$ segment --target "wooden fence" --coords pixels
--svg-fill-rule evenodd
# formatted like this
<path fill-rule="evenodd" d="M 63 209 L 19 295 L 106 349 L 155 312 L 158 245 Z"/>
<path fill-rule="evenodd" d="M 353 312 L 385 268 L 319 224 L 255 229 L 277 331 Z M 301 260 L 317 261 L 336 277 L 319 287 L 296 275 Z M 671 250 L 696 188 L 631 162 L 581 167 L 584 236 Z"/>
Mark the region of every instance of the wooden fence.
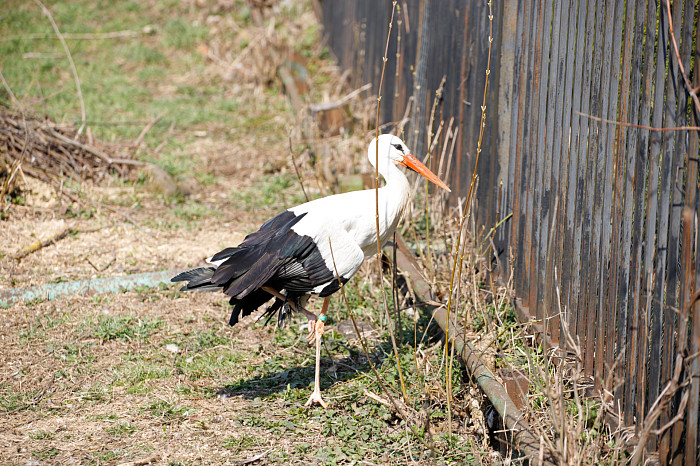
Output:
<path fill-rule="evenodd" d="M 478 172 L 477 220 L 488 228 L 512 213 L 512 218 L 499 230 L 495 241 L 504 263 L 513 266 L 519 318 L 538 322 L 549 343 L 566 352 L 567 332 L 582 347 L 584 368 L 600 390 L 610 391 L 612 407 L 623 425 L 634 426 L 639 437 L 646 422 L 658 428 L 681 416 L 659 436 L 651 435 L 646 444 L 665 463 L 698 464 L 700 400 L 700 303 L 692 304 L 700 284 L 698 217 L 699 205 L 699 130 L 681 127 L 699 126 L 700 106 L 688 89 L 700 88 L 699 0 L 629 0 L 625 1 L 521 0 L 493 3 L 493 46 L 487 106 L 487 124 Z M 435 1 L 399 0 L 389 45 L 381 104 L 382 122 L 400 121 L 408 104 L 407 142 L 417 154 L 427 154 L 430 134 L 438 132 L 438 123 L 452 121 L 451 134 L 456 134 L 455 159 L 450 181 L 456 195 L 466 195 L 474 165 L 486 70 L 489 30 L 487 1 L 447 0 Z M 392 1 L 360 0 L 341 2 L 328 0 L 318 3 L 328 42 L 343 68 L 352 69 L 355 85 L 371 82 L 377 92 L 392 6 Z M 433 103 L 440 88 L 441 95 L 433 118 Z M 656 399 L 661 399 L 664 409 L 653 411 Z"/>

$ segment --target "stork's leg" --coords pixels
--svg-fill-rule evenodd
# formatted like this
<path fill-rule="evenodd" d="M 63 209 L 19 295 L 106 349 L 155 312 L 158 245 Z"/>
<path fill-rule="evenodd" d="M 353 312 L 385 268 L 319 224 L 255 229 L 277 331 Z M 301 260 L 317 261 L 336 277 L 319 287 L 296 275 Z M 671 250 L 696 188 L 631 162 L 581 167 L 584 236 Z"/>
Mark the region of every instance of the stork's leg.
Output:
<path fill-rule="evenodd" d="M 326 297 L 324 300 L 321 312 L 318 319 L 309 321 L 312 331 L 312 333 L 316 340 L 316 352 L 315 373 L 314 390 L 305 405 L 306 406 L 311 406 L 314 402 L 318 403 L 325 408 L 327 408 L 326 402 L 322 399 L 320 391 L 320 361 L 321 339 L 323 334 L 325 317 L 329 302 L 330 297 Z"/>

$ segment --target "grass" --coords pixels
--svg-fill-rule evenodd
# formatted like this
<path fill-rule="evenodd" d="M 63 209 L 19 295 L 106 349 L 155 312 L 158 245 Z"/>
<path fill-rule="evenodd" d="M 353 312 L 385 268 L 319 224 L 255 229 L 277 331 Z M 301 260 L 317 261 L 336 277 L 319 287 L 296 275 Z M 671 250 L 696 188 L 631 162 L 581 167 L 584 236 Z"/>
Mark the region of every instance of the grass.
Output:
<path fill-rule="evenodd" d="M 252 135 L 273 132 L 275 115 L 288 110 L 284 96 L 256 109 L 254 113 L 242 111 L 249 103 L 247 97 L 226 92 L 227 86 L 210 68 L 206 57 L 196 51 L 209 39 L 209 28 L 202 24 L 194 13 L 175 0 L 143 2 L 129 0 L 113 5 L 103 2 L 78 1 L 48 5 L 66 40 L 79 77 L 88 123 L 96 137 L 107 142 L 134 140 L 147 123 L 159 115 L 164 116 L 145 136 L 139 157 L 160 166 L 173 175 L 196 178 L 211 183 L 211 174 L 204 170 L 201 157 L 192 155 L 192 146 L 198 143 L 196 132 L 210 130 L 217 121 L 216 138 L 223 142 L 230 142 L 238 131 Z M 80 104 L 69 62 L 47 19 L 35 3 L 12 1 L 0 14 L 0 69 L 13 92 L 24 105 L 35 112 L 49 115 L 56 120 L 80 125 Z M 102 38 L 98 35 L 125 30 L 129 35 L 118 38 Z M 0 88 L 0 103 L 9 104 L 9 94 Z M 94 39 L 74 39 L 75 34 L 94 34 Z M 164 143 L 157 156 L 150 151 Z M 172 11 L 173 17 L 163 17 L 162 11 Z M 240 13 L 239 8 L 233 8 L 233 14 Z"/>
<path fill-rule="evenodd" d="M 155 329 L 162 324 L 158 319 L 143 319 L 133 316 L 110 316 L 100 315 L 88 331 L 93 335 L 103 341 L 118 339 L 124 340 L 143 339 L 147 339 Z"/>
<path fill-rule="evenodd" d="M 299 192 L 298 182 L 295 176 L 288 174 L 282 174 L 273 176 L 265 176 L 257 182 L 253 189 L 242 191 L 238 189 L 234 189 L 231 194 L 231 198 L 234 203 L 241 208 L 249 210 L 282 206 L 296 205 L 305 201 L 303 194 Z"/>

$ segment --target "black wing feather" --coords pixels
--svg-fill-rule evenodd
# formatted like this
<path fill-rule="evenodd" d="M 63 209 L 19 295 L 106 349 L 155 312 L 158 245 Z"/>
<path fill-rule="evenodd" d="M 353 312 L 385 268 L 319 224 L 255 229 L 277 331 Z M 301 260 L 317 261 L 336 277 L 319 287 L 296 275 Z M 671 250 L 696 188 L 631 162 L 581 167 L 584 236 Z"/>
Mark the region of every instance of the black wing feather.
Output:
<path fill-rule="evenodd" d="M 311 237 L 297 234 L 292 228 L 307 214 L 296 215 L 290 211 L 286 211 L 269 220 L 257 231 L 248 235 L 241 244 L 236 247 L 224 249 L 213 256 L 212 261 L 226 260 L 216 268 L 212 267 L 195 269 L 179 274 L 173 281 L 191 281 L 184 289 L 208 289 L 219 286 L 230 298 L 230 304 L 234 306 L 229 324 L 233 325 L 238 322 L 239 318 L 247 316 L 271 299 L 272 295 L 262 290 L 261 287 L 268 286 L 280 291 L 287 290 L 288 299 L 297 299 L 301 296 L 310 292 L 316 287 L 334 281 L 334 272 L 328 268 L 318 248 Z M 278 323 L 282 322 L 289 312 L 289 308 L 284 301 L 277 298 L 265 314 L 278 313 Z M 337 287 L 328 286 L 323 289 L 323 297 L 337 290 Z"/>

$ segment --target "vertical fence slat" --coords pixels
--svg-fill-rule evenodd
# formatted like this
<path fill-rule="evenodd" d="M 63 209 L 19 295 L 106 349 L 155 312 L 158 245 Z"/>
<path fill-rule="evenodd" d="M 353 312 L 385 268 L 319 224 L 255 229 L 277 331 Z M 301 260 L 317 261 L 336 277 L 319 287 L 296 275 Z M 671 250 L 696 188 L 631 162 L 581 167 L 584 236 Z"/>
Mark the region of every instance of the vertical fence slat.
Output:
<path fill-rule="evenodd" d="M 613 196 L 613 170 L 615 129 L 612 125 L 601 125 L 601 132 L 599 160 L 599 179 L 602 184 L 602 189 L 598 188 L 597 192 L 602 195 L 601 203 L 596 202 L 596 216 L 594 222 L 596 226 L 598 246 L 598 261 L 596 269 L 598 297 L 596 303 L 599 315 L 597 333 L 596 372 L 600 381 L 606 380 L 609 391 L 613 383 L 610 367 L 605 364 L 608 360 L 608 352 L 613 350 L 614 338 L 612 337 L 615 313 L 605 296 L 609 277 L 608 267 L 611 243 L 611 225 L 610 221 Z M 624 20 L 624 2 L 612 0 L 607 6 L 606 36 L 604 54 L 609 53 L 609 59 L 603 61 L 603 73 L 601 86 L 602 102 L 602 111 L 606 114 L 608 119 L 617 119 L 618 90 L 621 58 L 620 53 Z"/>
<path fill-rule="evenodd" d="M 686 132 L 677 132 L 671 135 L 674 139 L 673 145 L 667 155 L 671 157 L 670 190 L 670 212 L 668 246 L 667 284 L 666 321 L 665 343 L 667 374 L 669 379 L 673 371 L 673 363 L 680 338 L 686 339 L 688 335 L 679 335 L 679 320 L 675 310 L 683 307 L 683 289 L 677 289 L 681 283 L 680 257 L 692 254 L 692 250 L 681 249 L 681 229 L 683 202 L 683 170 L 685 163 L 685 155 L 688 151 Z M 676 40 L 679 44 L 679 53 L 683 69 L 690 70 L 690 58 L 695 2 L 691 0 L 685 0 L 682 5 L 678 2 L 674 2 L 674 24 Z M 688 124 L 687 115 L 689 98 L 680 69 L 681 65 L 673 54 L 672 59 L 677 99 L 676 109 L 671 108 L 670 112 L 675 112 L 675 125 L 684 125 Z M 668 445 L 670 456 L 669 460 L 675 464 L 680 464 L 683 456 L 679 450 L 680 438 L 685 422 L 680 419 L 664 436 L 663 446 Z M 679 408 L 680 394 L 678 394 L 671 405 L 666 419 L 670 420 Z"/>
<path fill-rule="evenodd" d="M 609 277 L 606 297 L 614 315 L 614 324 L 608 326 L 608 340 L 615 351 L 606 351 L 606 365 L 615 368 L 614 375 L 616 380 L 620 380 L 624 374 L 624 350 L 626 342 L 627 317 L 626 308 L 621 302 L 620 296 L 617 292 L 619 272 L 629 271 L 629 256 L 625 261 L 622 243 L 623 205 L 626 199 L 627 187 L 624 181 L 627 175 L 626 144 L 628 133 L 627 128 L 618 126 L 614 129 L 616 136 L 614 152 L 616 164 L 614 175 L 614 195 L 612 209 L 612 231 L 609 266 Z M 629 101 L 632 61 L 632 42 L 634 34 L 633 26 L 635 18 L 633 3 L 629 2 L 625 13 L 624 36 L 622 47 L 618 120 L 625 123 L 629 118 L 630 104 L 635 105 Z M 624 392 L 624 383 L 619 389 L 615 388 L 615 410 L 625 415 L 629 403 L 625 403 Z"/>
<path fill-rule="evenodd" d="M 686 279 L 684 307 L 688 306 L 688 301 L 695 290 L 700 289 L 700 233 L 698 226 L 698 212 L 700 212 L 700 184 L 698 180 L 700 153 L 700 139 L 697 131 L 693 131 L 688 136 L 688 145 L 685 205 L 692 214 L 690 221 L 695 230 L 686 232 L 690 239 L 695 238 L 694 262 L 691 260 L 690 247 L 684 255 L 687 262 L 683 275 Z M 697 464 L 700 459 L 698 451 L 699 440 L 698 423 L 700 419 L 700 358 L 696 357 L 691 360 L 689 378 L 691 383 L 689 400 L 686 410 L 685 459 L 686 464 Z M 690 314 L 692 326 L 689 348 L 690 354 L 700 354 L 700 301 L 692 307 Z M 694 88 L 700 87 L 700 35 L 700 31 L 696 31 L 694 70 L 692 70 Z M 700 126 L 700 110 L 692 108 L 690 121 L 693 126 Z"/>
<path fill-rule="evenodd" d="M 539 322 L 544 322 L 543 308 L 541 304 L 544 275 L 543 264 L 539 260 L 542 237 L 546 235 L 546 225 L 543 226 L 542 211 L 544 175 L 545 151 L 544 142 L 545 138 L 548 73 L 548 67 L 551 39 L 552 0 L 541 0 L 539 15 L 541 19 L 537 30 L 539 46 L 538 59 L 535 70 L 537 74 L 537 89 L 534 93 L 537 104 L 533 120 L 536 128 L 531 139 L 531 149 L 534 153 L 535 166 L 533 172 L 534 184 L 533 188 L 532 233 L 530 275 L 530 312 Z"/>
<path fill-rule="evenodd" d="M 650 333 L 650 317 L 648 313 L 646 294 L 648 278 L 646 256 L 649 250 L 644 250 L 643 246 L 647 235 L 649 204 L 646 198 L 654 177 L 650 175 L 654 164 L 649 151 L 649 143 L 653 134 L 648 130 L 639 130 L 638 161 L 635 173 L 635 180 L 638 184 L 635 188 L 635 214 L 633 230 L 632 255 L 635 261 L 634 275 L 631 280 L 631 297 L 630 304 L 635 323 L 632 327 L 637 330 L 637 338 L 635 342 L 636 364 L 630 365 L 637 370 L 630 373 L 631 378 L 636 376 L 634 387 L 637 391 L 630 396 L 636 400 L 636 410 L 637 426 L 640 426 L 645 414 L 648 397 L 647 389 L 648 371 L 647 363 L 648 357 L 648 337 Z M 649 0 L 647 6 L 646 36 L 645 43 L 642 99 L 640 111 L 640 125 L 647 127 L 651 124 L 652 105 L 655 86 L 656 69 L 655 48 L 657 16 L 657 9 L 655 0 Z"/>
<path fill-rule="evenodd" d="M 662 133 L 652 133 L 650 140 L 651 146 L 650 166 L 649 171 L 650 181 L 647 193 L 647 218 L 645 252 L 645 265 L 647 286 L 646 291 L 646 306 L 650 327 L 650 345 L 648 363 L 649 378 L 647 403 L 653 403 L 658 397 L 660 390 L 661 362 L 661 347 L 662 331 L 661 304 L 659 300 L 654 298 L 663 281 L 663 270 L 660 277 L 656 266 L 658 259 L 654 261 L 655 252 L 659 250 L 657 239 L 657 224 L 659 207 L 660 171 L 660 160 L 663 137 Z M 668 58 L 668 17 L 662 8 L 659 13 L 659 21 L 657 37 L 656 82 L 654 97 L 654 104 L 652 122 L 652 127 L 661 127 L 663 123 L 664 109 L 665 80 L 664 78 L 666 65 Z M 652 439 L 649 445 L 651 449 L 656 449 L 656 439 Z"/>
<path fill-rule="evenodd" d="M 585 276 L 583 272 L 583 265 L 587 263 L 583 259 L 583 254 L 587 247 L 584 231 L 589 218 L 586 214 L 586 187 L 590 171 L 590 159 L 586 155 L 590 130 L 589 119 L 585 117 L 590 113 L 591 102 L 590 95 L 592 83 L 591 78 L 594 72 L 592 60 L 595 47 L 594 43 L 596 19 L 595 2 L 592 0 L 587 3 L 585 46 L 578 49 L 583 51 L 582 58 L 584 65 L 583 74 L 576 77 L 576 85 L 581 87 L 581 103 L 580 112 L 582 116 L 577 118 L 580 122 L 580 137 L 577 141 L 578 145 L 572 148 L 579 154 L 579 168 L 577 174 L 574 217 L 576 222 L 575 226 L 573 246 L 574 249 L 572 267 L 570 272 L 573 276 L 570 306 L 577 309 L 578 321 L 576 331 L 576 335 L 582 348 L 584 369 L 590 375 L 592 366 L 592 345 L 588 341 L 590 314 L 589 310 L 584 304 L 584 298 L 586 289 Z"/>
<path fill-rule="evenodd" d="M 521 223 L 523 197 L 521 173 L 523 172 L 522 148 L 525 99 L 526 90 L 525 81 L 529 53 L 528 12 L 531 4 L 530 0 L 519 0 L 517 20 L 515 55 L 514 60 L 511 119 L 516 128 L 511 128 L 510 137 L 511 135 L 509 161 L 509 179 L 506 185 L 510 194 L 511 203 L 508 207 L 513 216 L 510 222 L 511 228 L 509 252 L 511 257 L 513 257 L 514 285 L 517 295 L 522 296 L 522 283 L 523 271 L 521 231 L 519 227 Z"/>
<path fill-rule="evenodd" d="M 553 264 L 556 260 L 552 246 L 550 242 L 553 231 L 557 231 L 552 214 L 554 207 L 553 193 L 559 181 L 559 162 L 560 156 L 559 147 L 555 147 L 555 133 L 561 134 L 562 126 L 562 90 L 564 78 L 563 70 L 566 39 L 562 40 L 561 34 L 562 12 L 562 0 L 553 0 L 551 41 L 547 88 L 547 108 L 546 129 L 544 137 L 544 158 L 541 209 L 539 217 L 541 221 L 541 235 L 538 261 L 542 279 L 542 289 L 541 302 L 544 328 L 551 336 L 552 344 L 559 344 L 559 330 L 558 307 L 554 306 L 552 298 L 555 294 L 553 283 Z"/>
<path fill-rule="evenodd" d="M 620 300 L 617 294 L 617 284 L 621 253 L 622 205 L 625 195 L 623 180 L 626 175 L 625 151 L 627 135 L 627 128 L 616 126 L 610 128 L 609 142 L 612 138 L 612 152 L 614 169 L 611 175 L 612 200 L 610 205 L 611 227 L 609 240 L 602 239 L 604 247 L 603 258 L 605 293 L 603 307 L 610 315 L 606 330 L 606 344 L 605 359 L 606 371 L 610 374 L 612 386 L 610 388 L 615 394 L 615 411 L 620 413 L 624 412 L 624 388 L 618 391 L 616 382 L 620 379 L 624 369 L 624 342 L 627 321 L 626 308 L 620 305 Z M 633 2 L 626 2 L 627 10 L 616 13 L 622 36 L 620 66 L 618 71 L 619 77 L 619 94 L 613 94 L 617 104 L 617 120 L 623 122 L 628 121 L 629 88 L 634 15 Z M 625 269 L 629 270 L 629 260 L 622 265 Z M 624 9 L 621 3 L 618 8 Z"/>
<path fill-rule="evenodd" d="M 521 107 L 518 131 L 519 136 L 517 145 L 518 157 L 522 162 L 518 184 L 518 215 L 516 219 L 518 226 L 517 244 L 514 249 L 516 256 L 516 266 L 521 275 L 516 278 L 516 287 L 525 307 L 529 307 L 529 246 L 531 207 L 532 202 L 529 189 L 531 160 L 528 144 L 530 132 L 533 81 L 532 66 L 535 60 L 534 41 L 536 0 L 525 0 L 524 23 L 524 33 L 527 37 L 527 53 L 526 58 L 523 62 L 523 67 Z"/>
<path fill-rule="evenodd" d="M 662 333 L 662 342 L 659 349 L 661 371 L 660 383 L 663 388 L 670 380 L 674 364 L 675 348 L 673 337 L 676 333 L 676 292 L 677 277 L 676 264 L 672 261 L 677 254 L 678 240 L 678 225 L 674 225 L 674 212 L 678 217 L 677 222 L 680 223 L 680 209 L 671 209 L 672 190 L 679 159 L 676 148 L 676 137 L 672 132 L 663 136 L 659 205 L 659 217 L 657 237 L 658 245 L 657 261 L 655 274 L 657 278 L 654 290 L 655 303 L 660 314 Z M 679 115 L 676 108 L 679 98 L 679 92 L 685 93 L 679 74 L 679 66 L 669 39 L 669 49 L 667 53 L 668 69 L 666 80 L 666 94 L 664 104 L 664 126 L 673 127 L 679 124 Z M 661 461 L 666 465 L 670 460 L 670 430 L 666 430 L 661 436 L 659 449 Z M 681 23 L 682 1 L 677 1 L 672 4 L 673 25 L 679 30 Z M 671 418 L 671 406 L 667 405 L 660 416 L 660 424 L 665 425 Z M 681 105 L 680 114 L 684 114 L 688 107 Z M 662 11 L 667 12 L 662 4 Z M 669 20 L 666 14 L 666 24 Z"/>
<path fill-rule="evenodd" d="M 579 155 L 582 137 L 585 133 L 584 126 L 588 121 L 579 114 L 587 111 L 587 99 L 582 99 L 584 84 L 589 73 L 588 65 L 590 62 L 586 59 L 586 50 L 590 51 L 591 44 L 586 38 L 587 28 L 588 4 L 587 0 L 580 0 L 578 4 L 577 31 L 575 57 L 575 70 L 573 78 L 573 92 L 572 111 L 577 113 L 573 113 L 571 123 L 571 135 L 568 147 L 570 161 L 569 178 L 567 188 L 566 217 L 566 230 L 564 242 L 567 247 L 572 249 L 571 254 L 564 254 L 565 260 L 562 269 L 562 291 L 566 306 L 570 311 L 571 317 L 570 326 L 572 337 L 576 340 L 582 335 L 585 322 L 584 311 L 576 305 L 578 297 L 578 278 L 577 267 L 581 262 L 580 253 L 581 246 L 580 235 L 580 221 L 579 216 L 582 197 L 584 177 L 579 167 L 584 162 Z"/>
<path fill-rule="evenodd" d="M 622 182 L 624 197 L 622 201 L 622 226 L 621 230 L 622 246 L 618 263 L 617 292 L 619 307 L 624 318 L 620 318 L 620 326 L 624 325 L 619 336 L 619 346 L 624 350 L 625 358 L 620 374 L 624 382 L 622 393 L 617 394 L 624 400 L 624 425 L 632 425 L 635 407 L 636 381 L 635 377 L 637 330 L 639 323 L 635 318 L 638 314 L 635 309 L 630 309 L 628 293 L 631 288 L 629 284 L 635 275 L 635 262 L 631 259 L 637 257 L 632 248 L 632 242 L 638 249 L 639 241 L 635 241 L 632 232 L 635 218 L 640 217 L 643 209 L 635 200 L 635 193 L 641 194 L 644 189 L 643 171 L 644 167 L 644 159 L 638 160 L 638 142 L 642 137 L 638 128 L 629 128 L 624 152 L 626 160 L 625 176 Z M 646 9 L 646 1 L 640 1 L 635 6 L 635 14 L 628 10 L 629 20 L 634 22 L 634 31 L 627 34 L 626 41 L 632 46 L 631 57 L 631 73 L 628 89 L 623 89 L 629 96 L 629 105 L 628 122 L 639 123 L 641 102 L 640 95 L 645 95 L 642 85 L 645 17 Z M 641 217 L 638 222 L 641 226 Z"/>
<path fill-rule="evenodd" d="M 569 145 L 573 136 L 568 134 L 572 121 L 572 97 L 576 90 L 573 85 L 574 79 L 577 34 L 578 30 L 577 25 L 578 0 L 568 0 L 563 11 L 568 11 L 566 34 L 566 48 L 559 52 L 566 57 L 566 61 L 560 61 L 561 71 L 565 73 L 564 82 L 559 96 L 557 113 L 563 116 L 563 122 L 555 137 L 554 148 L 555 146 L 554 161 L 559 160 L 559 181 L 556 193 L 558 198 L 556 215 L 557 229 L 555 240 L 554 257 L 556 261 L 557 281 L 556 286 L 565 291 L 568 287 L 568 274 L 562 275 L 562 271 L 569 268 L 570 254 L 564 254 L 564 238 L 569 231 L 566 211 L 570 164 L 573 155 L 569 150 Z M 557 311 L 561 308 L 565 315 L 559 317 L 559 323 L 558 327 L 560 334 L 564 332 L 564 319 L 566 318 L 566 324 L 570 324 L 569 316 L 574 314 L 569 312 L 565 302 L 557 300 L 552 300 L 552 308 Z M 560 344 L 565 350 L 567 341 L 565 337 L 559 337 Z M 583 10 L 585 13 L 585 2 L 580 2 Z M 561 300 L 565 300 L 566 296 L 561 296 Z"/>
<path fill-rule="evenodd" d="M 587 154 L 586 183 L 583 218 L 582 253 L 586 259 L 581 263 L 582 291 L 579 298 L 579 306 L 586 308 L 587 317 L 584 370 L 589 374 L 593 374 L 596 355 L 596 342 L 598 318 L 595 302 L 597 281 L 594 274 L 598 257 L 598 245 L 595 240 L 597 233 L 594 227 L 596 200 L 600 201 L 600 181 L 601 173 L 599 157 L 600 134 L 601 122 L 591 122 L 586 149 L 582 149 Z M 593 57 L 590 92 L 590 115 L 597 116 L 601 115 L 601 77 L 603 70 L 603 43 L 594 43 Z M 595 38 L 605 37 L 606 21 L 609 17 L 603 9 L 596 11 L 595 28 Z"/>
<path fill-rule="evenodd" d="M 534 209 L 534 193 L 536 166 L 536 159 L 533 151 L 536 145 L 536 125 L 539 106 L 536 96 L 540 79 L 540 64 L 542 60 L 542 34 L 544 27 L 541 20 L 542 16 L 542 0 L 533 3 L 531 14 L 532 21 L 531 34 L 535 39 L 534 46 L 531 50 L 530 65 L 528 69 L 528 96 L 527 115 L 525 123 L 525 138 L 523 150 L 523 159 L 527 160 L 526 183 L 525 187 L 527 194 L 527 207 L 524 215 L 525 219 L 523 252 L 525 263 L 528 288 L 523 293 L 526 305 L 529 309 L 530 316 L 535 316 L 536 305 L 533 294 L 537 278 L 533 264 L 535 238 L 533 232 L 535 220 L 533 215 Z"/>
<path fill-rule="evenodd" d="M 601 300 L 603 292 L 601 280 L 603 276 L 602 269 L 604 244 L 601 243 L 610 224 L 606 212 L 610 196 L 609 190 L 610 184 L 608 177 L 611 170 L 612 154 L 607 151 L 609 124 L 597 123 L 593 132 L 589 149 L 589 157 L 594 159 L 594 178 L 591 183 L 592 199 L 590 243 L 589 264 L 587 272 L 588 288 L 587 304 L 596 316 L 595 335 L 595 352 L 594 371 L 596 386 L 601 389 L 608 374 L 604 371 L 605 333 L 608 309 L 603 308 Z M 593 116 L 602 116 L 607 119 L 615 119 L 614 114 L 610 113 L 611 100 L 610 85 L 618 81 L 611 78 L 611 69 L 614 64 L 619 65 L 619 55 L 616 56 L 613 44 L 617 34 L 615 30 L 616 10 L 615 5 L 623 3 L 612 0 L 606 2 L 604 15 L 603 44 L 599 41 L 597 45 L 600 53 L 597 53 L 595 59 L 599 60 L 600 72 L 595 76 L 594 93 L 597 105 L 600 100 L 600 107 L 592 107 L 591 111 Z"/>

